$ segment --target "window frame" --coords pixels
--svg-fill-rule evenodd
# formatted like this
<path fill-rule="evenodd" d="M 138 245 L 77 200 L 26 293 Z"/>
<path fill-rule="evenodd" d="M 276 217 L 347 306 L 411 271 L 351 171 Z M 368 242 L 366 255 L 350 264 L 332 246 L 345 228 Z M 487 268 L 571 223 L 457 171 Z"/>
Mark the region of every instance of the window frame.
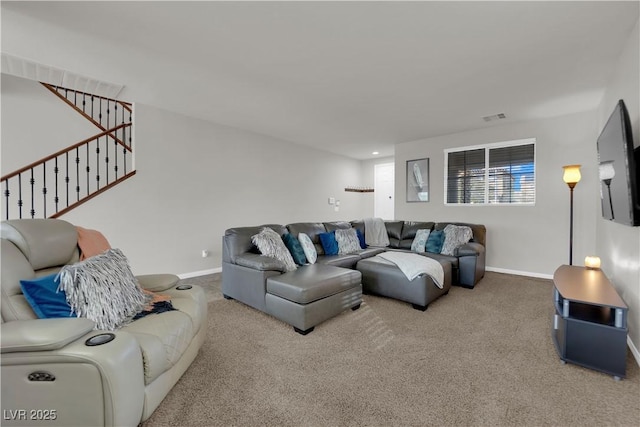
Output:
<path fill-rule="evenodd" d="M 444 152 L 444 206 L 535 206 L 537 197 L 537 143 L 536 138 L 526 138 L 524 139 L 514 140 L 483 144 L 445 149 Z M 533 145 L 533 185 L 534 193 L 532 202 L 490 202 L 489 197 L 490 193 L 489 188 L 490 161 L 489 154 L 491 149 L 521 146 L 524 145 Z M 485 154 L 484 179 L 484 202 L 480 203 L 452 203 L 448 202 L 448 166 L 449 154 L 451 153 L 475 150 L 484 149 Z"/>

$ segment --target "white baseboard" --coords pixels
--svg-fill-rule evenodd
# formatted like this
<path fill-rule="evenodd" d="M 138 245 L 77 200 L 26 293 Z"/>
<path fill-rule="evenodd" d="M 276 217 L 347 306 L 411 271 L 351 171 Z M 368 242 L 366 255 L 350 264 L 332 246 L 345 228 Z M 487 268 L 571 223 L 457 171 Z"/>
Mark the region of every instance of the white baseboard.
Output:
<path fill-rule="evenodd" d="M 219 273 L 222 271 L 222 267 L 217 267 L 219 268 L 216 268 L 205 270 L 198 271 L 179 274 L 178 275 L 179 279 L 184 279 L 196 277 L 206 275 L 212 274 Z"/>
<path fill-rule="evenodd" d="M 627 343 L 635 359 L 637 364 L 640 366 L 640 352 L 631 339 L 627 334 Z"/>
<path fill-rule="evenodd" d="M 547 274 L 538 273 L 507 269 L 492 267 L 486 267 L 485 270 L 488 271 L 500 273 L 516 275 L 547 279 L 553 279 L 553 275 Z"/>

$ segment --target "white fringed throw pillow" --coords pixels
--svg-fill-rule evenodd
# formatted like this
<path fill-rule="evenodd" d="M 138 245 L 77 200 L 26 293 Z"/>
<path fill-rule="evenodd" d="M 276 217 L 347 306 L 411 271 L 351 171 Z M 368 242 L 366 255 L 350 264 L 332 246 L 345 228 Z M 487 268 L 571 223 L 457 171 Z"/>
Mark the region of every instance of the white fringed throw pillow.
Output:
<path fill-rule="evenodd" d="M 262 255 L 268 256 L 280 260 L 285 265 L 285 271 L 293 271 L 297 269 L 297 267 L 289 251 L 285 245 L 280 235 L 272 229 L 265 226 L 258 234 L 252 236 L 252 243 L 257 246 Z"/>
<path fill-rule="evenodd" d="M 97 330 L 115 330 L 126 324 L 139 312 L 143 310 L 149 299 L 140 287 L 131 270 L 127 259 L 119 249 L 111 249 L 101 254 L 71 265 L 64 266 L 59 273 L 60 282 L 59 289 L 66 293 L 67 301 L 78 317 L 85 317 L 95 322 Z"/>
<path fill-rule="evenodd" d="M 360 244 L 355 228 L 351 228 L 349 229 L 339 229 L 335 230 L 335 235 L 339 250 L 338 253 L 341 254 L 346 254 L 355 253 L 361 250 Z"/>
<path fill-rule="evenodd" d="M 458 226 L 453 224 L 449 224 L 443 229 L 444 233 L 445 239 L 440 253 L 446 255 L 455 255 L 455 250 L 460 246 L 469 242 L 473 238 L 473 234 L 471 228 L 467 226 Z"/>

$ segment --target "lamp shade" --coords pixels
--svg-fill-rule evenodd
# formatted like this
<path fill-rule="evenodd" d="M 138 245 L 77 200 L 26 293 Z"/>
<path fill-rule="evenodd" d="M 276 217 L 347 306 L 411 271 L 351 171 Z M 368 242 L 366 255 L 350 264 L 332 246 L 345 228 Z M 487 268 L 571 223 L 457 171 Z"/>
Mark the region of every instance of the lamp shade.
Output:
<path fill-rule="evenodd" d="M 610 180 L 614 178 L 615 174 L 615 170 L 613 165 L 614 161 L 610 160 L 612 161 L 604 161 L 599 164 L 599 174 L 600 180 L 604 181 L 605 180 Z"/>
<path fill-rule="evenodd" d="M 580 169 L 581 165 L 567 165 L 562 167 L 564 171 L 563 178 L 564 182 L 568 184 L 575 184 L 579 182 L 581 178 Z"/>

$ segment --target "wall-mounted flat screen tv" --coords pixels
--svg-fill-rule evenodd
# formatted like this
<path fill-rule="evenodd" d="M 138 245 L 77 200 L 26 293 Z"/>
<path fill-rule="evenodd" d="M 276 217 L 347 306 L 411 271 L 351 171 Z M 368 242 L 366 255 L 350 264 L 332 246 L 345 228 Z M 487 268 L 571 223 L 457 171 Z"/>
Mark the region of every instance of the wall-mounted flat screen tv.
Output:
<path fill-rule="evenodd" d="M 599 167 L 600 190 L 603 218 L 626 225 L 635 226 L 640 225 L 640 198 L 638 192 L 640 188 L 639 167 L 635 159 L 640 150 L 636 149 L 634 154 L 634 149 L 631 130 L 631 124 L 626 106 L 623 100 L 619 100 L 597 140 L 597 144 Z"/>

